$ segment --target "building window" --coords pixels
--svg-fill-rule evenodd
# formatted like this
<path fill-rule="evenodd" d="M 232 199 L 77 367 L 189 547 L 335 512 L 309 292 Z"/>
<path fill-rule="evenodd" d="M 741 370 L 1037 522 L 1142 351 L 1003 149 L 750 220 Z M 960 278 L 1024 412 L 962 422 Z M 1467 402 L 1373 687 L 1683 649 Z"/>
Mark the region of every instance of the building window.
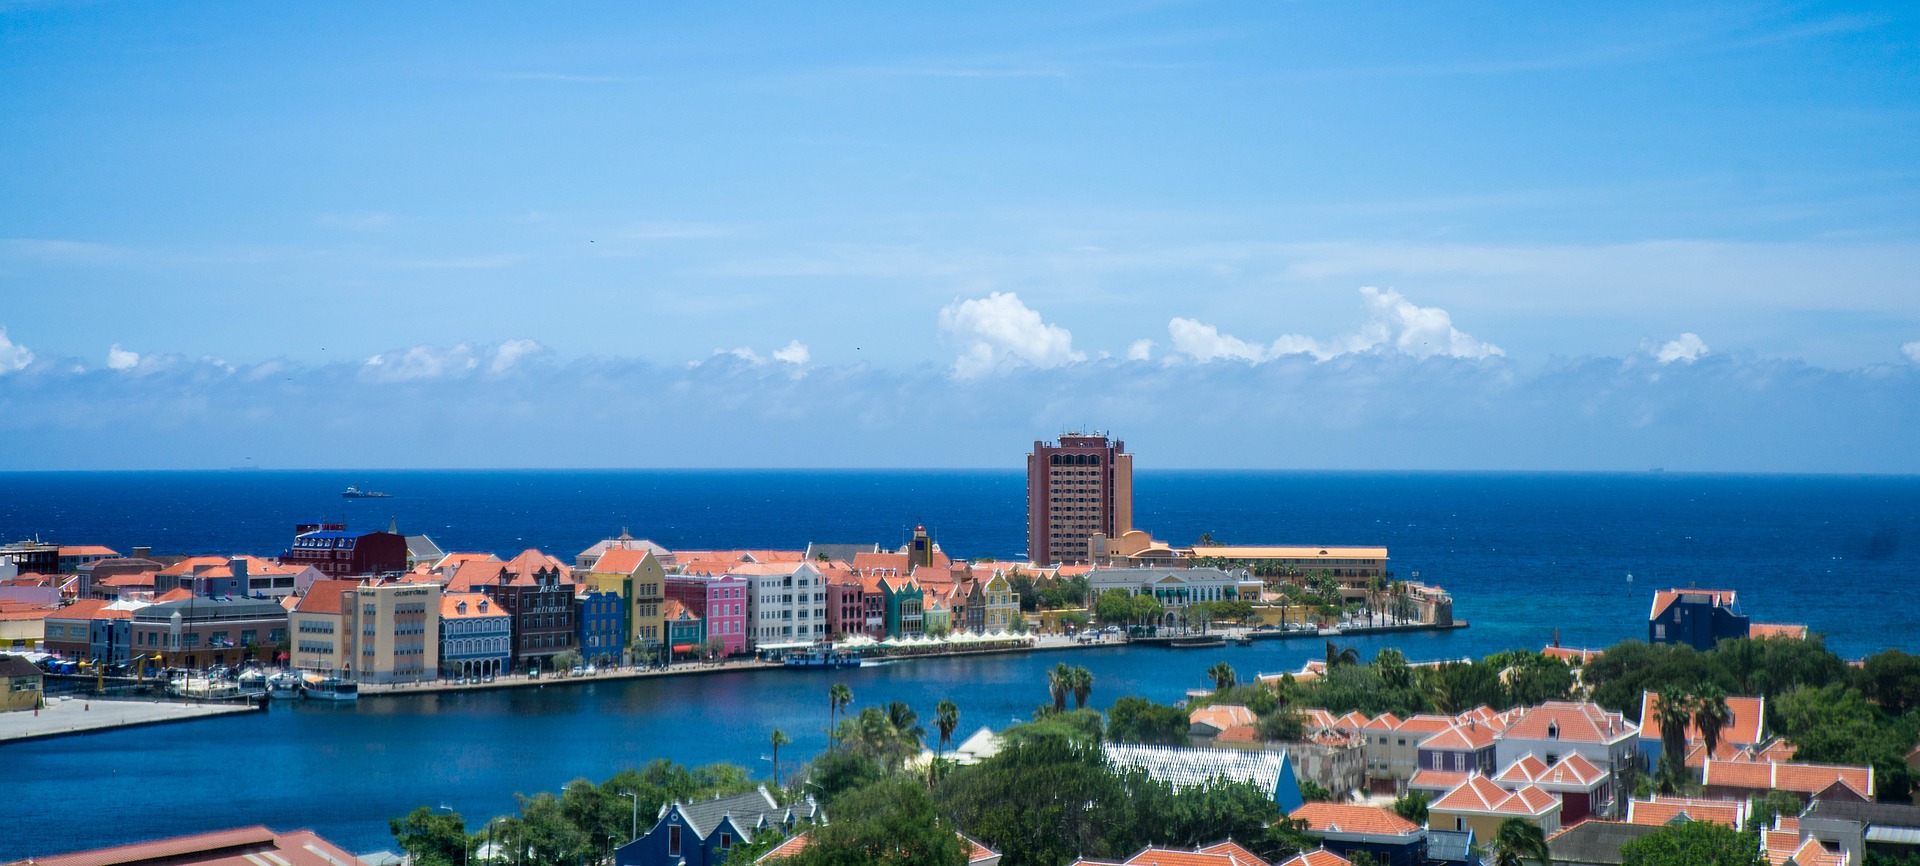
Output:
<path fill-rule="evenodd" d="M 682 847 L 682 841 L 681 826 L 672 824 L 669 828 L 668 849 L 669 856 L 677 856 L 681 853 Z"/>

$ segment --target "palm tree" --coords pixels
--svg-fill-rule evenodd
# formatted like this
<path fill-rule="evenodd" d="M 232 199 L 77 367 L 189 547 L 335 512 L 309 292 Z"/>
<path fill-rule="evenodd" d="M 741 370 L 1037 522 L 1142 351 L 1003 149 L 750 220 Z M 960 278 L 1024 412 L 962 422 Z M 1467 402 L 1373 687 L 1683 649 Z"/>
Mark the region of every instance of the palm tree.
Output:
<path fill-rule="evenodd" d="M 1553 862 L 1541 827 L 1518 818 L 1508 818 L 1499 825 L 1491 846 L 1492 857 L 1487 862 L 1487 866 L 1525 866 L 1529 860 L 1547 864 Z"/>
<path fill-rule="evenodd" d="M 1719 686 L 1710 683 L 1705 685 L 1693 695 L 1692 720 L 1700 735 L 1707 757 L 1712 758 L 1719 744 L 1722 728 L 1732 721 L 1732 714 L 1727 702 L 1727 695 Z"/>
<path fill-rule="evenodd" d="M 774 728 L 771 735 L 773 775 L 775 789 L 780 787 L 780 774 L 778 758 L 778 751 L 781 746 L 791 743 L 790 738 L 780 728 Z"/>
<path fill-rule="evenodd" d="M 959 719 L 959 712 L 956 705 L 951 700 L 943 699 L 936 705 L 936 727 L 939 733 L 939 741 L 942 751 L 951 745 L 953 735 L 957 727 Z"/>
<path fill-rule="evenodd" d="M 853 697 L 850 687 L 843 683 L 836 683 L 829 688 L 830 704 L 830 733 L 835 731 L 835 720 L 839 712 L 851 704 Z M 837 743 L 837 732 L 835 738 Z"/>
<path fill-rule="evenodd" d="M 1658 705 L 1655 711 L 1655 720 L 1660 729 L 1662 751 L 1656 780 L 1662 793 L 1672 793 L 1680 787 L 1685 774 L 1685 753 L 1687 742 L 1687 728 L 1692 718 L 1692 698 L 1678 689 L 1668 688 L 1656 693 Z"/>
<path fill-rule="evenodd" d="M 1330 669 L 1341 664 L 1357 664 L 1359 660 L 1359 655 L 1357 650 L 1351 647 L 1340 649 L 1331 641 L 1326 641 L 1326 666 Z"/>
<path fill-rule="evenodd" d="M 1207 670 L 1206 675 L 1214 682 L 1216 692 L 1221 692 L 1233 688 L 1237 685 L 1237 674 L 1227 661 L 1220 661 Z"/>
<path fill-rule="evenodd" d="M 1071 688 L 1072 674 L 1071 669 L 1063 663 L 1058 663 L 1048 672 L 1048 685 L 1055 713 L 1064 712 L 1067 695 Z"/>
<path fill-rule="evenodd" d="M 1410 685 L 1411 671 L 1404 653 L 1395 647 L 1385 647 L 1378 653 L 1372 663 L 1374 668 L 1381 678 L 1388 686 L 1397 688 Z"/>
<path fill-rule="evenodd" d="M 1371 624 L 1378 607 L 1378 603 L 1386 588 L 1385 578 L 1376 575 L 1368 580 L 1367 593 L 1369 616 L 1369 623 Z"/>
<path fill-rule="evenodd" d="M 887 715 L 895 738 L 904 745 L 910 745 L 916 753 L 924 741 L 925 730 L 923 726 L 919 725 L 917 713 L 911 709 L 909 705 L 903 702 L 895 701 L 888 705 Z"/>
<path fill-rule="evenodd" d="M 1075 666 L 1072 671 L 1069 687 L 1074 698 L 1076 709 L 1084 709 L 1095 680 L 1094 675 L 1087 668 L 1080 666 Z"/>

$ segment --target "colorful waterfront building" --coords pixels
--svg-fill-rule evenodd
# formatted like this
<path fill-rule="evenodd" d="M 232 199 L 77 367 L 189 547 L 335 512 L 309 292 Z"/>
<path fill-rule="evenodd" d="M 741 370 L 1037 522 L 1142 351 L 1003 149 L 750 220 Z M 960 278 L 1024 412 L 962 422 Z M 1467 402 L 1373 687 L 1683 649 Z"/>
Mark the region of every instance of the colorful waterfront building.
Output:
<path fill-rule="evenodd" d="M 706 639 L 704 620 L 680 602 L 670 599 L 662 604 L 670 650 L 675 657 L 698 655 L 702 650 Z"/>
<path fill-rule="evenodd" d="M 923 616 L 923 632 L 930 635 L 946 634 L 953 632 L 951 612 L 947 605 L 941 592 L 930 589 L 923 592 L 922 606 Z"/>
<path fill-rule="evenodd" d="M 132 652 L 165 659 L 161 666 L 201 668 L 217 665 L 233 665 L 270 659 L 273 648 L 287 637 L 289 614 L 278 602 L 245 598 L 189 598 L 153 604 L 132 613 Z"/>
<path fill-rule="evenodd" d="M 753 648 L 818 642 L 828 637 L 827 592 L 821 572 L 814 564 L 800 561 L 743 562 L 727 568 L 725 573 L 744 579 L 747 585 L 749 637 Z"/>
<path fill-rule="evenodd" d="M 437 680 L 442 587 L 435 583 L 388 582 L 364 583 L 342 592 L 341 606 L 343 670 L 359 682 L 386 684 Z"/>
<path fill-rule="evenodd" d="M 924 594 L 919 582 L 911 576 L 891 576 L 880 578 L 877 583 L 884 606 L 885 635 L 890 638 L 916 637 L 924 634 Z"/>
<path fill-rule="evenodd" d="M 284 564 L 296 566 L 310 565 L 329 577 L 362 576 L 404 572 L 409 569 L 406 538 L 396 533 L 383 531 L 365 532 L 348 530 L 345 523 L 306 523 L 296 525 L 296 539 L 279 557 Z"/>
<path fill-rule="evenodd" d="M 577 597 L 570 570 L 561 560 L 530 548 L 507 562 L 468 561 L 461 564 L 447 584 L 447 591 L 484 593 L 513 617 L 513 669 L 520 670 L 551 670 L 551 657 L 577 647 Z"/>
<path fill-rule="evenodd" d="M 724 646 L 723 653 L 730 656 L 747 652 L 748 610 L 748 584 L 745 578 L 735 574 L 705 575 L 674 574 L 665 578 L 667 600 L 677 601 L 705 622 L 705 640 L 719 640 Z"/>
<path fill-rule="evenodd" d="M 508 671 L 511 660 L 511 616 L 481 592 L 454 592 L 441 595 L 439 664 L 443 677 L 492 676 Z"/>
<path fill-rule="evenodd" d="M 1117 588 L 1133 595 L 1148 595 L 1160 602 L 1165 609 L 1164 625 L 1175 625 L 1180 622 L 1187 607 L 1196 603 L 1240 600 L 1258 601 L 1263 583 L 1245 570 L 1225 570 L 1209 567 L 1188 568 L 1097 568 L 1087 572 L 1088 586 L 1087 606 L 1091 609 L 1103 593 Z"/>
<path fill-rule="evenodd" d="M 579 593 L 576 597 L 579 650 L 586 662 L 597 664 L 620 664 L 625 658 L 628 628 L 627 624 L 628 602 L 620 592 L 587 590 Z"/>
<path fill-rule="evenodd" d="M 849 572 L 828 576 L 825 592 L 827 597 L 828 635 L 842 635 L 847 636 L 867 634 L 865 618 L 865 596 L 861 580 Z"/>
<path fill-rule="evenodd" d="M 12 655 L 0 655 L 0 712 L 36 710 L 42 702 L 44 675 L 40 668 L 20 656 Z"/>
<path fill-rule="evenodd" d="M 342 618 L 343 593 L 359 584 L 357 580 L 325 579 L 314 583 L 288 610 L 288 629 L 291 636 L 290 664 L 298 670 L 339 674 L 348 660 L 343 651 Z"/>
<path fill-rule="evenodd" d="M 610 545 L 601 549 L 587 568 L 584 579 L 594 592 L 616 592 L 627 602 L 624 642 L 638 657 L 652 658 L 657 655 L 667 639 L 662 612 L 666 574 L 662 559 L 656 551 L 657 545 L 625 537 L 604 541 L 594 547 Z M 582 558 L 595 549 L 589 548 Z"/>
<path fill-rule="evenodd" d="M 1013 591 L 1011 583 L 1003 572 L 996 571 L 991 577 L 980 583 L 981 595 L 982 627 L 986 633 L 1014 631 L 1014 619 L 1021 615 L 1021 596 Z"/>

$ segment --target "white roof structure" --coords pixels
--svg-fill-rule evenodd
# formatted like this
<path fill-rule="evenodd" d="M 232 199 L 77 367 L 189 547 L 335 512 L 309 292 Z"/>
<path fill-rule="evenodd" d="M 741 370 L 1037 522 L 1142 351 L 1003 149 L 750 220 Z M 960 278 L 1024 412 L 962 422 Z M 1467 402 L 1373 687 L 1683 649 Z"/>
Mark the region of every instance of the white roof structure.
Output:
<path fill-rule="evenodd" d="M 1200 787 L 1217 778 L 1253 784 L 1265 793 L 1275 791 L 1286 766 L 1286 753 L 1277 751 L 1246 751 L 1234 749 L 1187 748 L 1161 746 L 1103 743 L 1102 748 L 1109 761 L 1117 768 L 1136 768 L 1144 770 L 1151 778 L 1182 788 Z"/>

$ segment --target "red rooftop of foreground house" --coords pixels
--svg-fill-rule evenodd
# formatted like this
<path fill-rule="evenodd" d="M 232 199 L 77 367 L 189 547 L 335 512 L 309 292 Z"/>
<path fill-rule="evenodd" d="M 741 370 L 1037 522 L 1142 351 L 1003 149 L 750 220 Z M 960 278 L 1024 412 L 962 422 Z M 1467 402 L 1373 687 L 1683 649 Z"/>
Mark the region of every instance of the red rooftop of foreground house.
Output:
<path fill-rule="evenodd" d="M 1351 861 L 1324 849 L 1318 849 L 1313 851 L 1303 852 L 1276 865 L 1277 866 L 1352 866 Z"/>
<path fill-rule="evenodd" d="M 1745 825 L 1749 809 L 1747 800 L 1720 800 L 1662 796 L 1657 795 L 1648 800 L 1631 800 L 1628 805 L 1627 823 L 1652 826 L 1663 826 L 1680 819 L 1719 824 L 1738 830 Z"/>
<path fill-rule="evenodd" d="M 1612 743 L 1639 730 L 1619 713 L 1610 712 L 1591 702 L 1550 701 L 1525 711 L 1502 733 L 1508 739 L 1533 740 L 1557 740 L 1571 742 Z"/>
<path fill-rule="evenodd" d="M 1794 640 L 1805 640 L 1808 636 L 1808 626 L 1801 624 L 1772 624 L 1754 623 L 1749 626 L 1749 638 L 1754 639 L 1776 638 Z"/>
<path fill-rule="evenodd" d="M 810 832 L 801 832 L 789 838 L 771 850 L 754 860 L 755 865 L 770 864 L 790 858 L 798 854 L 812 843 Z M 1002 855 L 964 834 L 954 833 L 968 852 L 967 866 L 998 866 Z"/>
<path fill-rule="evenodd" d="M 1370 806 L 1321 802 L 1304 803 L 1290 814 L 1288 818 L 1306 822 L 1312 832 L 1319 834 L 1340 833 L 1344 834 L 1397 837 L 1417 833 L 1422 827 L 1386 809 Z"/>
<path fill-rule="evenodd" d="M 1733 796 L 1777 790 L 1782 790 L 1817 799 L 1836 798 L 1871 801 L 1875 793 L 1873 767 L 1863 767 L 1804 763 L 1766 763 L 1708 760 L 1703 765 L 1702 782 L 1710 794 Z"/>
<path fill-rule="evenodd" d="M 308 830 L 277 832 L 262 826 L 257 826 L 45 857 L 33 857 L 19 863 L 37 866 L 125 866 L 160 863 L 170 866 L 259 866 L 263 863 L 290 866 L 340 866 L 357 862 L 351 854 Z"/>

